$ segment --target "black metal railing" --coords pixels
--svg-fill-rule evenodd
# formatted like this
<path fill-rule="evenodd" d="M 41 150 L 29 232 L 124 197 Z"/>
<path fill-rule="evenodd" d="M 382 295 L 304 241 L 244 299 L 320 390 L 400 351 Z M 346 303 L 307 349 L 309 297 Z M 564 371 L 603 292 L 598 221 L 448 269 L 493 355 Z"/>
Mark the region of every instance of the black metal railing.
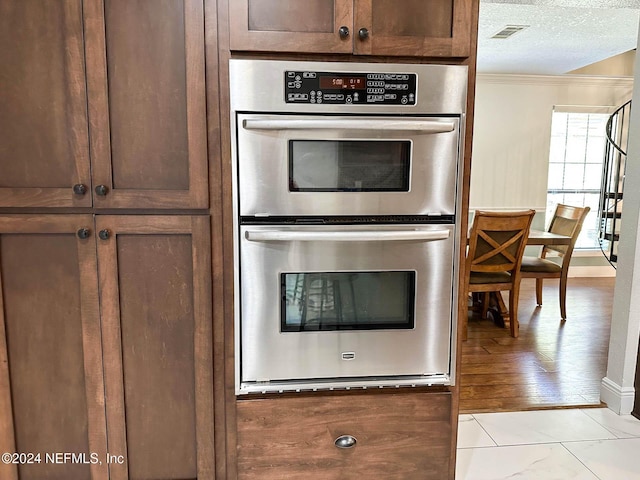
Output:
<path fill-rule="evenodd" d="M 617 260 L 617 250 L 622 216 L 623 194 L 625 171 L 626 155 L 628 140 L 631 99 L 611 114 L 606 125 L 606 138 L 599 203 L 599 231 L 598 236 L 600 245 L 604 255 L 615 268 Z"/>

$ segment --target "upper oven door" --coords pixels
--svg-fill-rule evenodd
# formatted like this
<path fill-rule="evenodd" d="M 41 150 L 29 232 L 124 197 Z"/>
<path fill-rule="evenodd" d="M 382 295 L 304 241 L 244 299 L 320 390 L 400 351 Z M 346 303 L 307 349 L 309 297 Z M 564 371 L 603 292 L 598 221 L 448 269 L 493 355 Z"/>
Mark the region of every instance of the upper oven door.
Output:
<path fill-rule="evenodd" d="M 455 215 L 456 183 L 460 138 L 460 117 L 352 116 L 328 116 L 239 114 L 236 118 L 237 134 L 237 187 L 240 216 L 393 215 Z"/>

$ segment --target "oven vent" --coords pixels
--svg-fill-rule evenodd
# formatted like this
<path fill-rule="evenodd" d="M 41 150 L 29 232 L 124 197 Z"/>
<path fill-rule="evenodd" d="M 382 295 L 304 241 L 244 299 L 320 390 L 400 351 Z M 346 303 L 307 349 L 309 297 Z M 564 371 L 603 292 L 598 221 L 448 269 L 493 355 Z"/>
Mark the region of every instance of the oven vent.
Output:
<path fill-rule="evenodd" d="M 502 29 L 491 37 L 489 38 L 496 39 L 505 39 L 509 38 L 519 32 L 529 27 L 529 25 L 508 25 Z"/>

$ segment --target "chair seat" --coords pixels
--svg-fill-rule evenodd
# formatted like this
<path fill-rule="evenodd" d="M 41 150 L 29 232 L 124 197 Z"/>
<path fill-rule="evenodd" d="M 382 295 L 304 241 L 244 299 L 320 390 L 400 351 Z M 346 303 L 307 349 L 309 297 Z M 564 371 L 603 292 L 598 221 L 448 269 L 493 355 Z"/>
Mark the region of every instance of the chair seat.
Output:
<path fill-rule="evenodd" d="M 511 283 L 511 275 L 506 272 L 470 272 L 469 284 L 474 284 L 499 283 Z"/>
<path fill-rule="evenodd" d="M 522 261 L 520 271 L 523 272 L 540 273 L 559 274 L 562 270 L 561 266 L 549 260 L 544 259 L 536 257 L 528 257 L 524 256 Z"/>

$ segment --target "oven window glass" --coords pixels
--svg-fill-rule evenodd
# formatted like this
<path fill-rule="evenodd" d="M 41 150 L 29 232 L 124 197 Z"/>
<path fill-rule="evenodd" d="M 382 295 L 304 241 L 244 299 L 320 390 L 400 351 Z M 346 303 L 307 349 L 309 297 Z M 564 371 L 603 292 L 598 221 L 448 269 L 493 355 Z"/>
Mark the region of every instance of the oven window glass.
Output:
<path fill-rule="evenodd" d="M 409 192 L 410 157 L 411 141 L 327 141 L 289 140 L 289 191 L 310 192 L 346 192 L 355 191 L 359 192 L 376 191 Z"/>
<path fill-rule="evenodd" d="M 414 313 L 416 281 L 415 271 L 387 271 L 383 272 L 289 273 L 281 273 L 281 332 L 315 331 L 397 329 L 414 329 Z"/>

